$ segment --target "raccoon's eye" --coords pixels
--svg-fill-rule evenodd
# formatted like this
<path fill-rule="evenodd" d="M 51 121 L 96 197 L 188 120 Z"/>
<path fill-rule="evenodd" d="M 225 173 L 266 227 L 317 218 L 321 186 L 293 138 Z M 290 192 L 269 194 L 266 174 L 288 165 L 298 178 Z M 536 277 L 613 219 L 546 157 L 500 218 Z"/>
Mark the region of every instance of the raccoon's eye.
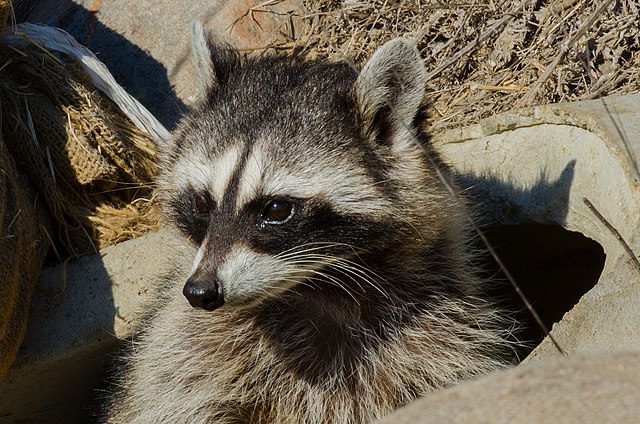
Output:
<path fill-rule="evenodd" d="M 195 213 L 202 214 L 208 214 L 210 211 L 210 203 L 208 197 L 204 194 L 200 193 L 196 193 L 192 199 L 192 206 Z"/>
<path fill-rule="evenodd" d="M 280 224 L 286 222 L 292 215 L 294 210 L 293 206 L 290 202 L 283 200 L 270 200 L 266 205 L 261 217 L 264 222 L 272 224 Z"/>

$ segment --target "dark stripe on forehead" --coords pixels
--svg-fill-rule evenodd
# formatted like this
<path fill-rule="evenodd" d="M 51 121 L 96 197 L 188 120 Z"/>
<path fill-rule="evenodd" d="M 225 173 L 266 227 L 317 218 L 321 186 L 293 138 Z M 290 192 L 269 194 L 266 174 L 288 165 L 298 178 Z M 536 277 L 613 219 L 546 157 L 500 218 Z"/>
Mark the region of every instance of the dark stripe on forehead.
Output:
<path fill-rule="evenodd" d="M 245 141 L 243 150 L 237 162 L 236 166 L 230 179 L 222 199 L 222 203 L 219 207 L 226 213 L 231 213 L 235 210 L 235 206 L 237 201 L 240 180 L 243 173 L 244 173 L 248 157 L 254 144 L 253 142 Z"/>

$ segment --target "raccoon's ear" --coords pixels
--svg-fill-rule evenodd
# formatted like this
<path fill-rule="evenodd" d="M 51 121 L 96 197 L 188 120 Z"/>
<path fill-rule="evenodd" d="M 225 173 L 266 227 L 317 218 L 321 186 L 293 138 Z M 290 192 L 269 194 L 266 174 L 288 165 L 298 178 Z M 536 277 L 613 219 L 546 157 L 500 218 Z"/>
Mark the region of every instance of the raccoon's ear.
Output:
<path fill-rule="evenodd" d="M 385 44 L 377 50 L 363 68 L 355 84 L 355 94 L 361 120 L 365 130 L 365 134 L 378 136 L 399 130 L 402 127 L 410 128 L 420 109 L 424 97 L 425 68 L 415 43 L 405 38 L 395 38 Z M 383 142 L 388 140 L 379 140 Z"/>
<path fill-rule="evenodd" d="M 228 81 L 230 75 L 240 64 L 240 57 L 237 51 L 230 46 L 225 44 L 213 42 L 205 36 L 203 25 L 199 20 L 193 23 L 192 36 L 192 52 L 198 72 L 198 81 L 201 92 L 205 92 L 214 90 L 223 85 Z"/>

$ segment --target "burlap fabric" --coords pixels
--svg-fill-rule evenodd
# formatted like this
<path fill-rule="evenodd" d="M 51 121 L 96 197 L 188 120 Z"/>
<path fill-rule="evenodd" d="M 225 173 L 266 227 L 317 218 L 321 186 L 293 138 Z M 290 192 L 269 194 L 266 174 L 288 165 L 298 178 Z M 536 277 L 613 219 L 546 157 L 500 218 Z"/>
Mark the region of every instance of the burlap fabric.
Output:
<path fill-rule="evenodd" d="M 11 12 L 11 7 L 10 0 L 0 0 L 0 28 L 5 26 L 5 25 L 9 20 Z"/>
<path fill-rule="evenodd" d="M 0 314 L 0 381 L 14 359 L 25 332 L 28 308 L 35 284 L 49 248 L 53 247 L 51 256 L 60 260 L 72 258 L 133 237 L 157 226 L 158 218 L 152 197 L 151 182 L 156 172 L 154 143 L 133 125 L 111 101 L 101 96 L 79 67 L 29 42 L 9 44 L 0 41 L 0 144 Z"/>
<path fill-rule="evenodd" d="M 35 46 L 24 45 L 17 53 L 14 46 L 0 46 L 0 64 L 5 63 L 1 73 L 0 96 L 5 117 L 2 121 L 2 131 L 9 143 L 8 148 L 15 160 L 17 167 L 25 173 L 34 187 L 42 196 L 55 223 L 58 236 L 56 240 L 65 251 L 73 256 L 79 256 L 120 240 L 118 229 L 126 230 L 133 225 L 126 220 L 143 220 L 146 210 L 132 213 L 128 205 L 137 198 L 148 196 L 151 190 L 149 184 L 155 172 L 154 145 L 146 135 L 138 130 L 111 102 L 100 95 L 77 66 L 66 63 Z M 118 210 L 125 211 L 119 216 Z"/>
<path fill-rule="evenodd" d="M 30 188 L 25 178 L 18 172 L 1 134 L 0 135 L 0 380 L 2 380 L 16 356 L 27 326 L 27 315 L 32 294 L 49 245 L 46 235 L 48 224 L 46 217 L 38 213 L 37 197 Z"/>

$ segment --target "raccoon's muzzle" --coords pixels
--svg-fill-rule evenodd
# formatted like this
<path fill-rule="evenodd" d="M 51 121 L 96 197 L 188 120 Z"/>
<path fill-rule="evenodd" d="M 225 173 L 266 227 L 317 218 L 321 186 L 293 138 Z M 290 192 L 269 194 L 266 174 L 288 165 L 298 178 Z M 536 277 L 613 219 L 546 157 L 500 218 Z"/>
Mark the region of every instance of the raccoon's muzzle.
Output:
<path fill-rule="evenodd" d="M 222 285 L 216 278 L 204 278 L 197 275 L 194 275 L 188 279 L 183 289 L 183 294 L 188 300 L 192 307 L 212 311 L 218 308 L 224 304 L 224 298 Z"/>

